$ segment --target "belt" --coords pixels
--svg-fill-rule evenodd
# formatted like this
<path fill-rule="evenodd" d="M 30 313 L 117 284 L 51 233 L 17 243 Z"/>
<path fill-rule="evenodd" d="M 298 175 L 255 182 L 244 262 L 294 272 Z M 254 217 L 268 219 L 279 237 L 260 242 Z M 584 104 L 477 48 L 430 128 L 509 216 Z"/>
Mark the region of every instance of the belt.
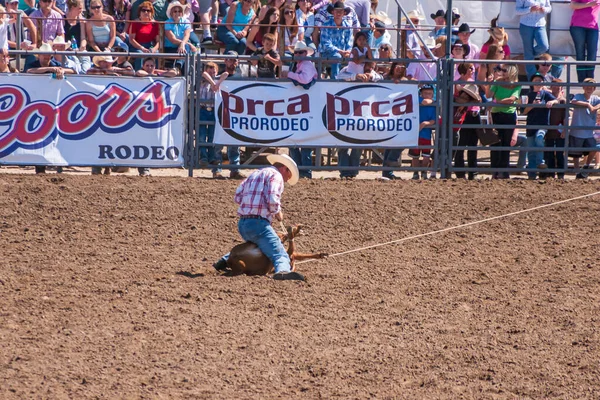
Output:
<path fill-rule="evenodd" d="M 243 215 L 245 216 L 240 216 L 240 219 L 263 219 L 267 221 L 268 221 L 268 219 L 264 217 L 257 215 Z"/>

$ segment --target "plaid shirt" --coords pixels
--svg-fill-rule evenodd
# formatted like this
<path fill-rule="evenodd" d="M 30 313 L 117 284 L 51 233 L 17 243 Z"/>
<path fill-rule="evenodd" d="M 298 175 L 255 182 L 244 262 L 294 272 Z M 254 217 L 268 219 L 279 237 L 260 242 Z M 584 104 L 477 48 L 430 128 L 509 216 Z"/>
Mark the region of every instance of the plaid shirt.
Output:
<path fill-rule="evenodd" d="M 340 50 L 344 51 L 348 51 L 352 49 L 353 39 L 353 31 L 350 24 L 346 20 L 342 20 L 342 26 L 337 28 L 333 18 L 323 24 L 323 27 L 336 27 L 334 28 L 329 28 L 321 29 L 320 34 L 320 52 L 327 53 L 336 52 Z"/>
<path fill-rule="evenodd" d="M 239 206 L 237 213 L 240 216 L 259 216 L 272 221 L 272 217 L 281 210 L 280 201 L 284 188 L 284 181 L 282 176 L 276 168 L 272 167 L 267 167 L 254 172 L 245 180 L 239 186 L 236 191 L 234 199 Z"/>

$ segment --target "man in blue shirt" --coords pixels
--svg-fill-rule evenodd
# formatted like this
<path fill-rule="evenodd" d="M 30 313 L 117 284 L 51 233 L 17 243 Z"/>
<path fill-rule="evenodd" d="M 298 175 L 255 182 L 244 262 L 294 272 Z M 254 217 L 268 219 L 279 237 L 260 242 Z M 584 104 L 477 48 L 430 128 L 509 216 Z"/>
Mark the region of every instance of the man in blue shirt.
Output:
<path fill-rule="evenodd" d="M 320 32 L 320 45 L 319 49 L 321 57 L 331 58 L 339 60 L 345 57 L 350 57 L 353 43 L 353 30 L 351 25 L 343 18 L 346 11 L 343 2 L 339 1 L 334 4 L 331 10 L 333 18 L 326 21 L 322 26 Z M 331 68 L 331 78 L 336 79 L 340 69 L 340 62 L 330 64 Z"/>

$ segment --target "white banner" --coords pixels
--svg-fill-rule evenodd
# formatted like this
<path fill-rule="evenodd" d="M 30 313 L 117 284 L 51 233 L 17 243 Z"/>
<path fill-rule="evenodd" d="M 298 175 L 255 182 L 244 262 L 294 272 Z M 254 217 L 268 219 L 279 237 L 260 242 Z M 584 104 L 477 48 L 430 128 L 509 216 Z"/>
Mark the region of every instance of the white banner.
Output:
<path fill-rule="evenodd" d="M 0 163 L 20 165 L 117 165 L 159 167 L 173 167 L 183 165 L 185 94 L 185 81 L 181 78 L 160 79 L 144 78 L 69 77 L 64 80 L 53 79 L 50 75 L 31 76 L 15 75 L 0 76 Z"/>
<path fill-rule="evenodd" d="M 417 146 L 419 127 L 419 103 L 417 86 L 408 84 L 372 83 L 318 82 L 307 90 L 288 82 L 262 82 L 224 81 L 216 98 L 216 122 L 214 143 L 225 145 L 244 145 L 324 147 L 398 147 Z"/>

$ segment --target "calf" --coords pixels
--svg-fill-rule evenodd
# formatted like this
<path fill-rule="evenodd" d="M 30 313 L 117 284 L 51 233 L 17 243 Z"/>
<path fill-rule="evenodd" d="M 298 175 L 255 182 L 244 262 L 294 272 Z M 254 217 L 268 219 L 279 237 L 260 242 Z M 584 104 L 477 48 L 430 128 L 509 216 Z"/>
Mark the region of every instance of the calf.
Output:
<path fill-rule="evenodd" d="M 238 275 L 242 274 L 251 275 L 265 275 L 273 271 L 274 267 L 271 262 L 253 242 L 246 242 L 235 246 L 231 251 L 227 263 L 232 275 Z M 290 258 L 292 271 L 295 271 L 295 261 L 299 261 L 309 259 L 321 259 L 327 257 L 327 253 L 310 253 L 310 254 L 296 253 L 295 248 L 294 238 L 298 235 L 302 227 L 299 224 L 297 227 L 287 227 L 287 234 L 279 233 L 278 235 L 283 244 L 287 240 L 289 244 L 287 252 Z"/>

